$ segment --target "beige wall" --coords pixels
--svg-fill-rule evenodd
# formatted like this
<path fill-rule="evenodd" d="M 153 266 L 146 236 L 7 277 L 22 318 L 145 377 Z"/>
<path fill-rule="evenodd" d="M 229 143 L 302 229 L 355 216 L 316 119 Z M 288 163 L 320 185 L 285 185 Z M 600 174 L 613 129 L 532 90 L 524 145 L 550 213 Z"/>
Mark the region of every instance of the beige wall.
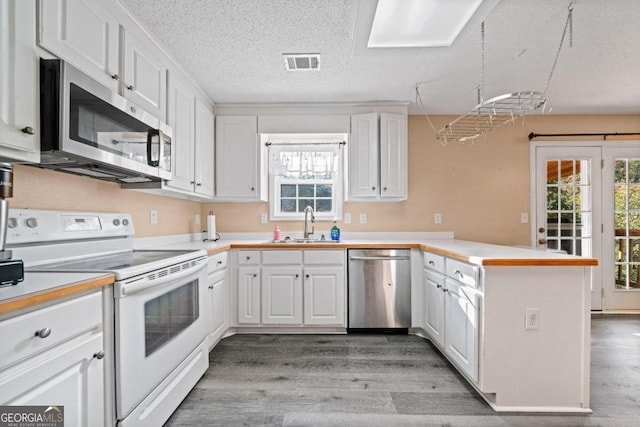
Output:
<path fill-rule="evenodd" d="M 527 136 L 530 132 L 553 133 L 640 132 L 640 115 L 592 116 L 547 116 L 531 117 L 497 129 L 474 143 L 441 145 L 424 116 L 409 116 L 409 200 L 399 203 L 346 203 L 343 210 L 352 214 L 353 223 L 338 225 L 345 231 L 454 231 L 457 238 L 504 244 L 529 244 L 529 225 L 520 223 L 520 213 L 529 213 L 529 145 Z M 14 177 L 14 197 L 8 201 L 11 207 L 18 208 L 106 211 L 128 212 L 133 215 L 138 237 L 191 233 L 200 231 L 202 225 L 194 225 L 194 215 L 201 214 L 203 218 L 211 209 L 216 215 L 217 231 L 222 232 L 270 232 L 276 223 L 260 224 L 260 214 L 268 212 L 267 203 L 198 203 L 121 189 L 116 184 L 24 166 L 16 165 Z M 302 222 L 280 222 L 283 232 L 302 230 Z M 438 129 L 456 117 L 435 116 L 430 118 Z M 158 210 L 159 224 L 149 225 L 149 209 Z M 443 222 L 440 226 L 433 223 L 434 212 L 442 213 Z M 367 225 L 358 224 L 359 213 L 367 213 Z M 316 224 L 318 231 L 329 230 L 331 223 Z"/>
<path fill-rule="evenodd" d="M 353 224 L 340 224 L 341 230 L 352 231 L 454 231 L 457 238 L 512 245 L 529 245 L 529 224 L 520 224 L 521 213 L 529 213 L 529 133 L 567 133 L 634 132 L 640 131 L 640 115 L 592 116 L 547 116 L 528 117 L 513 124 L 498 128 L 474 143 L 450 143 L 444 146 L 438 141 L 424 116 L 409 116 L 409 199 L 400 203 L 345 203 L 344 211 L 352 214 Z M 260 224 L 260 214 L 268 212 L 267 203 L 203 203 L 203 215 L 211 209 L 216 215 L 217 230 L 222 232 L 271 231 L 276 223 Z M 302 231 L 301 222 L 279 222 L 282 231 Z M 430 118 L 438 130 L 455 117 L 435 116 Z M 442 213 L 443 222 L 439 225 L 434 224 L 433 217 L 436 212 Z M 360 213 L 367 213 L 368 222 L 365 226 L 358 223 Z M 331 223 L 322 223 L 315 228 L 322 230 L 330 229 Z"/>
<path fill-rule="evenodd" d="M 14 197 L 8 201 L 11 208 L 19 208 L 113 212 L 124 212 L 132 214 L 136 230 L 136 237 L 179 234 L 201 231 L 193 223 L 196 214 L 200 214 L 200 203 L 152 195 L 130 190 L 122 190 L 118 184 L 16 164 L 14 171 Z M 149 209 L 158 210 L 158 224 L 151 225 L 149 219 Z"/>

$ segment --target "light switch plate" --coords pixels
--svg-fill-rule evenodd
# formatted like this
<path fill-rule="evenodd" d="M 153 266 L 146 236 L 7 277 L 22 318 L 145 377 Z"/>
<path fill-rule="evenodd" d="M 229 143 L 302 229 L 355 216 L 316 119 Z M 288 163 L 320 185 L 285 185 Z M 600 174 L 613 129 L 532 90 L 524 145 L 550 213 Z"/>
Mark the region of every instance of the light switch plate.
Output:
<path fill-rule="evenodd" d="M 351 214 L 349 213 L 345 213 L 344 218 L 344 223 L 346 224 L 350 224 L 352 220 L 351 218 Z"/>
<path fill-rule="evenodd" d="M 267 213 L 262 213 L 261 216 L 261 224 L 267 224 L 268 222 L 268 217 Z"/>
<path fill-rule="evenodd" d="M 158 214 L 157 210 L 150 210 L 150 224 L 157 224 L 158 222 Z"/>
<path fill-rule="evenodd" d="M 367 222 L 367 214 L 365 213 L 361 213 L 360 216 L 360 224 L 366 224 Z"/>
<path fill-rule="evenodd" d="M 442 214 L 440 213 L 434 213 L 434 223 L 437 224 L 441 224 L 442 222 Z"/>

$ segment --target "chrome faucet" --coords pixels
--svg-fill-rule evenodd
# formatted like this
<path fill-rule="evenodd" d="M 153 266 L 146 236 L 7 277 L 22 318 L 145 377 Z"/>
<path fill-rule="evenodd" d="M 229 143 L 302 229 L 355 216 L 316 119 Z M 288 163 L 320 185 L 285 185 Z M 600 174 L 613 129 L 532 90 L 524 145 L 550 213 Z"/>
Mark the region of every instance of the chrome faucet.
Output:
<path fill-rule="evenodd" d="M 303 236 L 306 241 L 307 238 L 308 240 L 310 235 L 314 234 L 314 226 L 312 226 L 312 229 L 310 233 L 308 230 L 308 214 L 311 213 L 311 224 L 315 223 L 315 219 L 314 212 L 313 208 L 311 206 L 307 206 L 304 211 L 305 215 L 304 228 L 304 234 Z"/>

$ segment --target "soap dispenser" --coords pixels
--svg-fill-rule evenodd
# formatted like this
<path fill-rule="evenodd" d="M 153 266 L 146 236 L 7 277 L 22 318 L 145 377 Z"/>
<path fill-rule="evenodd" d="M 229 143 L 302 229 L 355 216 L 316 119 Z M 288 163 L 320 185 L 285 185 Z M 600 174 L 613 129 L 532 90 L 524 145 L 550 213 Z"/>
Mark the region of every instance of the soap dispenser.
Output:
<path fill-rule="evenodd" d="M 339 241 L 340 239 L 340 230 L 337 226 L 336 222 L 334 219 L 334 224 L 332 228 L 331 229 L 331 239 L 334 241 Z"/>
<path fill-rule="evenodd" d="M 281 232 L 278 225 L 276 225 L 273 234 L 273 241 L 275 242 L 279 242 L 281 239 Z"/>

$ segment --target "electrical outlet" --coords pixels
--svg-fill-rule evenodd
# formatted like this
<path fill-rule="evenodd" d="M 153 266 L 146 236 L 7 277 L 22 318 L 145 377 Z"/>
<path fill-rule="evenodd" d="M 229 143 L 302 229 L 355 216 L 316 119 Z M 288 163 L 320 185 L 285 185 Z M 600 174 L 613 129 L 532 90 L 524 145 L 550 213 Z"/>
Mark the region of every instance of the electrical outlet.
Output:
<path fill-rule="evenodd" d="M 520 220 L 522 224 L 527 224 L 529 221 L 528 214 L 526 213 L 521 213 L 521 218 Z"/>
<path fill-rule="evenodd" d="M 261 224 L 267 224 L 268 222 L 268 217 L 267 213 L 262 213 L 261 216 Z"/>
<path fill-rule="evenodd" d="M 539 308 L 526 308 L 525 311 L 525 330 L 539 330 Z"/>
<path fill-rule="evenodd" d="M 346 224 L 350 224 L 352 220 L 351 218 L 351 214 L 349 213 L 345 213 L 344 218 L 344 223 Z"/>
<path fill-rule="evenodd" d="M 434 223 L 437 224 L 441 224 L 442 222 L 442 214 L 440 213 L 434 213 Z"/>
<path fill-rule="evenodd" d="M 194 221 L 195 225 L 199 225 L 201 220 L 200 214 L 195 214 L 195 216 Z"/>
<path fill-rule="evenodd" d="M 158 222 L 158 214 L 157 210 L 150 210 L 150 224 L 157 224 Z"/>
<path fill-rule="evenodd" d="M 367 222 L 367 214 L 365 213 L 361 213 L 360 216 L 360 224 L 366 224 Z"/>

